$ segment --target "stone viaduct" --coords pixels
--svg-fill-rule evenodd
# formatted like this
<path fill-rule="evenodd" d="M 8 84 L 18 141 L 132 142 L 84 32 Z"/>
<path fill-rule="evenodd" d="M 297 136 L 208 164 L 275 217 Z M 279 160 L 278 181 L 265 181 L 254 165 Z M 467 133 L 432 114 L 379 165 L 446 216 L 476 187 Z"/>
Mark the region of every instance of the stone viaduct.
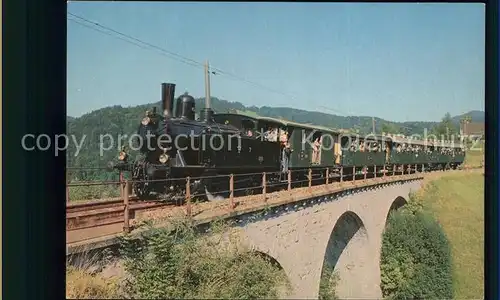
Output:
<path fill-rule="evenodd" d="M 421 179 L 387 184 L 375 187 L 353 190 L 306 200 L 271 209 L 264 214 L 241 217 L 237 220 L 240 239 L 253 250 L 263 253 L 273 258 L 285 272 L 292 287 L 290 298 L 297 299 L 317 299 L 319 294 L 319 286 L 322 273 L 332 269 L 340 277 L 337 286 L 337 295 L 342 298 L 373 299 L 380 299 L 382 296 L 380 288 L 380 259 L 382 236 L 389 212 L 406 204 L 410 192 L 420 189 Z"/>
<path fill-rule="evenodd" d="M 242 244 L 253 250 L 268 256 L 278 263 L 286 274 L 292 289 L 287 297 L 294 299 L 318 299 L 320 280 L 333 270 L 338 276 L 336 292 L 340 298 L 373 299 L 383 298 L 380 287 L 380 259 L 382 236 L 389 213 L 407 203 L 410 192 L 418 190 L 421 186 L 423 176 L 395 181 L 360 187 L 308 196 L 272 207 L 262 208 L 231 217 L 237 225 L 225 234 L 228 238 L 234 232 Z M 96 245 L 74 246 L 75 250 L 81 247 L 101 248 L 96 241 Z M 112 245 L 114 238 L 102 244 Z"/>

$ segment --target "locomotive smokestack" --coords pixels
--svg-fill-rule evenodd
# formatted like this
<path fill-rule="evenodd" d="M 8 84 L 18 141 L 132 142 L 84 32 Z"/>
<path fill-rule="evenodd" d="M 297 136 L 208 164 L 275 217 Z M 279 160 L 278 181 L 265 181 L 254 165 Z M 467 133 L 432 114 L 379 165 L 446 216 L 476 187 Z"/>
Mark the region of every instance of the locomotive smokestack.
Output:
<path fill-rule="evenodd" d="M 210 96 L 210 76 L 209 65 L 208 60 L 205 64 L 205 69 L 204 67 L 205 75 L 205 107 L 200 113 L 200 119 L 205 122 L 207 123 L 211 123 L 213 116 L 213 110 L 211 109 Z"/>
<path fill-rule="evenodd" d="M 169 118 L 173 117 L 174 96 L 175 90 L 175 84 L 169 83 L 162 83 L 162 106 L 163 112 L 165 117 L 169 117 Z"/>

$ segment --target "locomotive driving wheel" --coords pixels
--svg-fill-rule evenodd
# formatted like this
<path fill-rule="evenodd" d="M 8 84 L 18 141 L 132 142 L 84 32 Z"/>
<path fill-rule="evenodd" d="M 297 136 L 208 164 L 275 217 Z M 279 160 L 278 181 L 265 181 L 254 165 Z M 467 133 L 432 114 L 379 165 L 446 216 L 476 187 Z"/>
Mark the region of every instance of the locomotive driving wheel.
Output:
<path fill-rule="evenodd" d="M 149 177 L 146 172 L 147 162 L 137 162 L 134 166 L 132 176 L 133 180 L 136 180 L 140 182 L 134 182 L 133 187 L 135 193 L 140 199 L 144 199 L 148 197 L 150 194 L 151 190 L 150 185 L 151 183 L 147 181 Z"/>

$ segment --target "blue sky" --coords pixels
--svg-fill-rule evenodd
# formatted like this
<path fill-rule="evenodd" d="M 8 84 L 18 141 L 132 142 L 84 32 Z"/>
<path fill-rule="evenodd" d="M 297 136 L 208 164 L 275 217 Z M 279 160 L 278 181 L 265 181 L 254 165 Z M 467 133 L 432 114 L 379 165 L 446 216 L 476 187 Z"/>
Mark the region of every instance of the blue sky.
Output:
<path fill-rule="evenodd" d="M 437 121 L 447 112 L 456 115 L 472 110 L 484 110 L 485 11 L 483 4 L 432 4 L 304 3 L 231 3 L 121 2 L 69 2 L 67 11 L 192 59 L 202 62 L 207 59 L 215 67 L 267 87 L 260 88 L 246 82 L 222 75 L 211 77 L 211 95 L 219 98 L 259 106 L 285 106 L 342 115 L 368 115 L 396 121 L 420 120 L 425 121 Z M 82 26 L 72 21 L 68 21 L 67 72 L 68 115 L 78 116 L 103 107 L 114 105 L 131 106 L 160 100 L 161 82 L 177 83 L 176 95 L 187 91 L 195 97 L 204 97 L 204 70 L 183 63 L 152 50 L 147 50 Z M 265 88 L 282 91 L 275 94 Z"/>

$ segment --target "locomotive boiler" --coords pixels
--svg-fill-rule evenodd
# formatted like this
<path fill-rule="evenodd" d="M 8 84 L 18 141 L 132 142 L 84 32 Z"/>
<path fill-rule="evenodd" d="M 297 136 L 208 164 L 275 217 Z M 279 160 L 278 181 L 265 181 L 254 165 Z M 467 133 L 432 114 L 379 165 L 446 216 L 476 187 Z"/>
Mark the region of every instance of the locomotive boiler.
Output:
<path fill-rule="evenodd" d="M 192 193 L 208 193 L 215 190 L 227 189 L 228 183 L 228 176 L 213 177 L 213 175 L 225 175 L 246 172 L 254 170 L 264 171 L 274 170 L 278 165 L 279 147 L 275 145 L 259 145 L 257 140 L 245 137 L 241 130 L 230 124 L 221 124 L 213 121 L 213 112 L 208 104 L 200 112 L 200 118 L 195 120 L 195 99 L 186 93 L 178 97 L 174 102 L 175 84 L 167 83 L 162 83 L 162 113 L 157 113 L 156 108 L 151 111 L 147 111 L 137 130 L 140 155 L 131 163 L 126 152 L 122 150 L 119 155 L 119 162 L 114 168 L 132 173 L 133 189 L 136 195 L 142 198 L 147 198 L 154 193 L 161 194 L 170 199 L 175 198 L 183 199 L 186 186 L 186 177 L 192 177 L 190 189 Z M 237 182 L 238 185 L 247 186 L 251 185 L 254 179 L 246 178 Z M 261 160 L 259 164 L 249 164 L 252 160 L 257 161 L 257 155 Z M 252 154 L 251 147 L 255 149 Z"/>

